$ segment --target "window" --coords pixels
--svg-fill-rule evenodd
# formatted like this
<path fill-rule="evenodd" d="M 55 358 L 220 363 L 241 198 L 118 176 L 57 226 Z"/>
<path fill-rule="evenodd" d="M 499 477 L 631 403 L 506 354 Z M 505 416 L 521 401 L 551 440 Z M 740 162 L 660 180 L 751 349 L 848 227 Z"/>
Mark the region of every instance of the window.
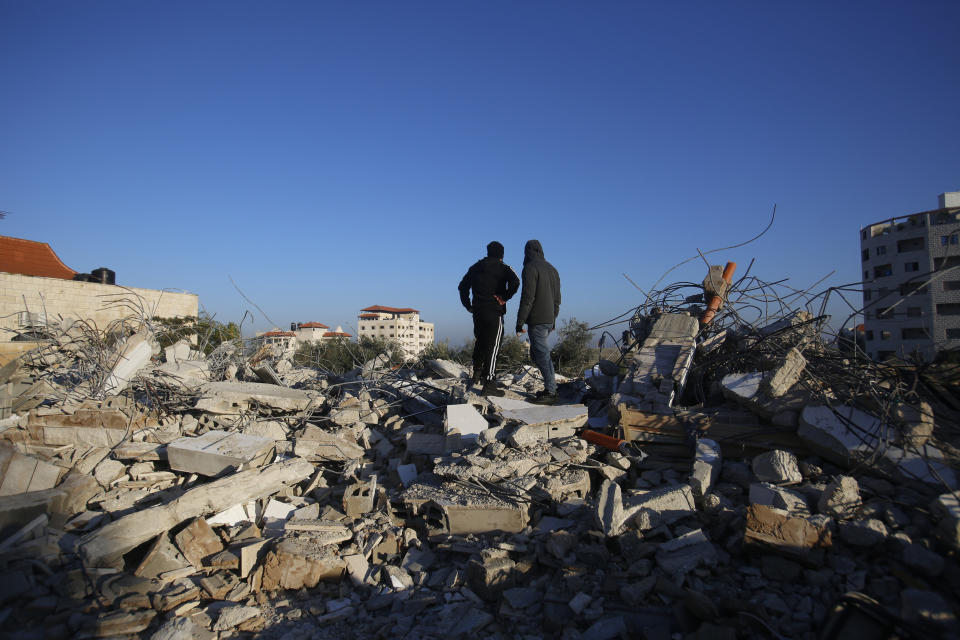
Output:
<path fill-rule="evenodd" d="M 884 265 L 880 265 L 874 268 L 874 278 L 884 277 L 892 275 L 892 264 L 886 264 Z"/>
<path fill-rule="evenodd" d="M 884 246 L 879 246 L 875 248 L 875 255 L 879 256 L 884 255 L 885 255 L 886 251 L 886 247 Z"/>
<path fill-rule="evenodd" d="M 953 234 L 949 236 L 949 243 L 952 244 L 958 244 L 958 240 L 960 240 L 960 237 L 958 237 L 958 234 Z"/>
<path fill-rule="evenodd" d="M 924 328 L 914 327 L 912 328 L 901 328 L 901 339 L 906 340 L 924 340 L 930 338 Z"/>
<path fill-rule="evenodd" d="M 897 248 L 898 253 L 923 250 L 924 248 L 924 237 L 917 237 L 898 241 Z"/>
<path fill-rule="evenodd" d="M 949 340 L 960 339 L 960 328 L 947 328 L 946 331 L 946 338 Z"/>
<path fill-rule="evenodd" d="M 908 306 L 906 312 L 907 317 L 922 317 L 922 312 L 921 307 L 917 306 Z"/>
<path fill-rule="evenodd" d="M 880 333 L 880 339 L 883 340 L 888 340 L 892 337 L 890 331 L 886 330 L 882 330 Z"/>
<path fill-rule="evenodd" d="M 949 244 L 958 244 L 958 240 L 960 240 L 960 236 L 955 233 L 954 234 L 941 236 L 941 246 L 946 246 Z"/>
<path fill-rule="evenodd" d="M 943 291 L 955 291 L 960 290 L 960 280 L 951 280 L 943 282 Z"/>
<path fill-rule="evenodd" d="M 919 262 L 909 262 L 905 264 L 905 272 L 914 272 L 919 271 Z"/>
<path fill-rule="evenodd" d="M 925 283 L 917 281 L 919 282 L 911 282 L 900 284 L 899 290 L 901 297 L 911 295 L 921 295 L 927 293 L 928 289 L 923 284 Z"/>
<path fill-rule="evenodd" d="M 937 315 L 960 315 L 960 303 L 943 303 L 936 305 L 936 311 Z"/>
<path fill-rule="evenodd" d="M 873 332 L 872 330 L 868 330 L 865 332 L 866 340 L 869 341 L 873 341 L 874 337 Z"/>
<path fill-rule="evenodd" d="M 863 293 L 863 297 L 864 301 L 870 301 L 872 297 L 872 293 L 870 289 L 864 289 Z"/>
<path fill-rule="evenodd" d="M 869 251 L 865 249 L 862 252 L 862 261 L 866 261 L 869 260 Z"/>
<path fill-rule="evenodd" d="M 869 273 L 866 271 L 864 271 L 864 280 L 868 280 L 869 278 Z"/>
<path fill-rule="evenodd" d="M 960 256 L 953 255 L 942 258 L 934 258 L 934 270 L 939 270 L 948 269 L 956 266 L 960 266 Z"/>

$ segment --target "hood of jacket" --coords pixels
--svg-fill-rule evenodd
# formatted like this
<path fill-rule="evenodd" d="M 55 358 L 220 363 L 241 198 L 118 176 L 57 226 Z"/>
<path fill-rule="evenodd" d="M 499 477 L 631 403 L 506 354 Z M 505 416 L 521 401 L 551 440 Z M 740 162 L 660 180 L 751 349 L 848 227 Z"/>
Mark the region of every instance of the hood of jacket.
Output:
<path fill-rule="evenodd" d="M 537 259 L 544 259 L 544 252 L 541 243 L 535 239 L 527 241 L 524 250 L 524 264 L 526 264 L 532 260 Z"/>

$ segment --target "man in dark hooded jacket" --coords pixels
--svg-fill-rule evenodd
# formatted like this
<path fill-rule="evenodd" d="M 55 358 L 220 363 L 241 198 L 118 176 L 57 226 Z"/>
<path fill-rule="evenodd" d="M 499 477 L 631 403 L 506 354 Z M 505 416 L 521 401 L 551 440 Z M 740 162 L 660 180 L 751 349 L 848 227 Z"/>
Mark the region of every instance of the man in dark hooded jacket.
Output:
<path fill-rule="evenodd" d="M 506 309 L 506 301 L 513 297 L 519 287 L 519 281 L 514 271 L 503 262 L 504 248 L 501 243 L 494 241 L 487 245 L 487 256 L 473 264 L 461 281 L 458 287 L 462 305 L 473 314 L 475 342 L 473 357 L 473 380 L 476 385 L 483 381 L 482 394 L 498 394 L 495 383 L 496 361 L 503 333 L 503 319 Z M 471 289 L 473 295 L 471 303 L 470 295 Z"/>
<path fill-rule="evenodd" d="M 522 290 L 515 331 L 519 335 L 524 332 L 523 325 L 527 325 L 530 335 L 530 345 L 531 357 L 543 376 L 545 389 L 534 401 L 545 404 L 556 403 L 557 390 L 554 371 L 547 342 L 548 334 L 555 329 L 555 324 L 561 302 L 560 281 L 558 272 L 544 257 L 542 246 L 538 240 L 532 239 L 526 243 L 524 251 L 524 264 L 522 272 Z"/>

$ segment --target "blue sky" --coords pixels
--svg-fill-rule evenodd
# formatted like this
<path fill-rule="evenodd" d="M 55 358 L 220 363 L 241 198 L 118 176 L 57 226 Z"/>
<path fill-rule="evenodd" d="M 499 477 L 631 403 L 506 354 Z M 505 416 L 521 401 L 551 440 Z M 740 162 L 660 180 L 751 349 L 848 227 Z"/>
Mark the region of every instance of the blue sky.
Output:
<path fill-rule="evenodd" d="M 0 234 L 49 242 L 68 266 L 82 272 L 106 265 L 128 286 L 189 290 L 220 320 L 239 320 L 249 308 L 260 330 L 272 324 L 237 293 L 230 278 L 281 327 L 298 320 L 355 327 L 358 309 L 375 304 L 416 308 L 456 345 L 471 333 L 470 318 L 457 301 L 457 282 L 493 238 L 506 245 L 506 261 L 520 271 L 524 241 L 537 237 L 562 276 L 562 315 L 597 324 L 643 302 L 623 273 L 647 289 L 669 268 L 700 251 L 735 244 L 760 232 L 777 204 L 777 221 L 762 240 L 712 257 L 712 263 L 756 261 L 751 274 L 803 289 L 835 270 L 825 287 L 859 280 L 859 227 L 871 222 L 936 207 L 936 194 L 960 189 L 960 49 L 956 45 L 958 2 L 678 2 L 59 2 L 0 0 L 0 209 L 7 211 Z M 699 259 L 672 273 L 665 282 L 702 280 L 706 272 Z"/>

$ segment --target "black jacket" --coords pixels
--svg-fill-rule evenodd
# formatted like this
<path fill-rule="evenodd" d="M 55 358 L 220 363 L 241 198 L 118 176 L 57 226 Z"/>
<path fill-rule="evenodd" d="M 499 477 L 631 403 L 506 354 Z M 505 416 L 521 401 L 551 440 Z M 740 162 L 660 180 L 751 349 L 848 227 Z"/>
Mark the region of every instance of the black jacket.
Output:
<path fill-rule="evenodd" d="M 517 319 L 517 332 L 521 330 L 524 324 L 530 325 L 547 324 L 554 328 L 561 301 L 560 282 L 558 271 L 544 257 L 542 246 L 538 240 L 531 240 L 526 243 L 524 251 L 525 255 L 522 276 L 523 285 Z"/>
<path fill-rule="evenodd" d="M 485 310 L 495 310 L 504 315 L 507 307 L 498 303 L 494 296 L 498 296 L 505 302 L 514 296 L 519 287 L 519 280 L 513 270 L 500 259 L 487 256 L 471 266 L 461 281 L 458 288 L 462 304 L 468 311 Z M 473 293 L 472 304 L 470 297 L 471 288 Z"/>

